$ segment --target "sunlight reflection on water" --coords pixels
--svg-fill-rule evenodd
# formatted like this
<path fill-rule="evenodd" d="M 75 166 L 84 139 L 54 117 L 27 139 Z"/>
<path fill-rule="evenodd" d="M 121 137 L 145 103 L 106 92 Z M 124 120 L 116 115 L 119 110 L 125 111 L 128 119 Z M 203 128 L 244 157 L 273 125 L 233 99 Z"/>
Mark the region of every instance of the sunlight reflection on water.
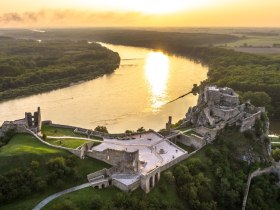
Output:
<path fill-rule="evenodd" d="M 148 81 L 150 85 L 151 99 L 151 107 L 154 109 L 151 111 L 157 111 L 163 105 L 167 102 L 166 97 L 166 91 L 169 74 L 169 58 L 161 52 L 150 52 L 147 56 L 146 60 L 145 71 L 146 78 Z"/>

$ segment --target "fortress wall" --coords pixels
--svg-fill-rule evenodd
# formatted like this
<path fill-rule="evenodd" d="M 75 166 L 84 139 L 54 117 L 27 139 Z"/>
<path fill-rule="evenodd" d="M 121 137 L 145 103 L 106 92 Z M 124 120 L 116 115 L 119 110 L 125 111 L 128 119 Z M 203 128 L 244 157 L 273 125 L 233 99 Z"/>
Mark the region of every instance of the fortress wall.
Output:
<path fill-rule="evenodd" d="M 49 126 L 57 128 L 60 128 L 73 129 L 73 130 L 79 127 L 70 126 L 70 125 L 55 124 L 51 123 L 50 125 L 49 123 Z M 79 128 L 82 129 L 84 128 Z"/>
<path fill-rule="evenodd" d="M 202 147 L 205 143 L 204 140 L 196 138 L 186 135 L 180 135 L 180 138 L 176 140 L 179 142 L 185 145 L 193 147 L 197 149 Z"/>
<path fill-rule="evenodd" d="M 246 118 L 242 121 L 242 125 L 241 126 L 240 131 L 243 132 L 247 130 L 252 128 L 254 126 L 256 119 L 260 119 L 261 115 L 262 112 L 260 111 L 258 112 L 247 118 Z"/>
<path fill-rule="evenodd" d="M 128 192 L 136 190 L 140 185 L 140 180 L 137 181 L 129 185 L 126 185 L 119 181 L 115 179 L 113 179 L 112 184 L 116 187 L 122 190 L 123 191 Z"/>
<path fill-rule="evenodd" d="M 96 150 L 90 151 L 86 151 L 85 154 L 86 155 L 93 158 L 100 160 L 114 166 L 117 166 L 119 171 L 122 172 L 133 172 L 138 171 L 139 153 L 139 151 L 134 152 L 130 153 L 125 151 L 121 151 L 108 149 L 107 150 L 101 151 L 94 151 Z"/>
<path fill-rule="evenodd" d="M 93 158 L 100 160 L 111 165 L 114 165 L 111 160 L 109 160 L 107 159 L 107 155 L 105 153 L 97 151 L 85 151 L 85 155 L 90 157 Z"/>
<path fill-rule="evenodd" d="M 221 118 L 226 121 L 235 116 L 239 114 L 240 112 L 239 110 L 235 108 L 236 109 L 225 110 L 214 107 L 213 107 L 211 111 L 212 111 L 213 115 L 217 116 Z"/>
<path fill-rule="evenodd" d="M 175 159 L 164 165 L 160 167 L 160 172 L 162 172 L 173 166 L 182 161 L 188 158 L 192 153 L 188 154 L 189 153 L 186 153 L 181 156 Z"/>
<path fill-rule="evenodd" d="M 238 96 L 234 95 L 223 95 L 223 101 L 227 104 L 231 106 L 235 106 L 239 105 L 240 101 L 239 103 L 239 99 Z"/>
<path fill-rule="evenodd" d="M 103 169 L 102 169 L 93 173 L 87 175 L 87 179 L 90 180 L 96 177 L 98 177 L 104 175 L 105 177 L 107 169 L 105 168 Z"/>
<path fill-rule="evenodd" d="M 207 90 L 205 94 L 206 102 L 212 101 L 213 102 L 219 102 L 220 100 L 221 93 L 219 91 L 213 90 Z"/>

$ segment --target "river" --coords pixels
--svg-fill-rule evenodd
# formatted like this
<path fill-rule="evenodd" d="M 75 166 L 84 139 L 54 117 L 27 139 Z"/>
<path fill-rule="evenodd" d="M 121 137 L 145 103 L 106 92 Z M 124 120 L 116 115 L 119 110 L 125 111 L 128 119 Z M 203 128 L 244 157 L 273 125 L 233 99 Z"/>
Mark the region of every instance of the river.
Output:
<path fill-rule="evenodd" d="M 7 101 L 0 104 L 0 123 L 6 120 L 12 120 L 23 118 L 25 112 L 33 112 L 39 106 L 41 107 L 43 120 L 51 120 L 56 123 L 65 124 L 94 129 L 98 125 L 103 125 L 107 127 L 110 132 L 122 132 L 128 129 L 135 130 L 142 126 L 147 129 L 153 129 L 158 130 L 164 127 L 169 115 L 173 117 L 173 123 L 183 118 L 189 107 L 195 105 L 197 100 L 197 96 L 189 95 L 182 99 L 166 105 L 167 102 L 191 90 L 193 85 L 199 83 L 207 78 L 208 68 L 185 58 L 166 54 L 148 49 L 108 44 L 103 45 L 119 53 L 121 57 L 121 62 L 120 67 L 112 74 L 61 89 L 49 92 Z"/>

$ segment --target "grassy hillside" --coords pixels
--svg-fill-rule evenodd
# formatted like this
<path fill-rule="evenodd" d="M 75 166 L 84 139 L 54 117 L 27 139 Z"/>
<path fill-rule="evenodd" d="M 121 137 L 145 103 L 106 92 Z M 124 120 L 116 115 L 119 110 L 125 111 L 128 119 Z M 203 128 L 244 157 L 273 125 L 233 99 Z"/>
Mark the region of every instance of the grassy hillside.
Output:
<path fill-rule="evenodd" d="M 114 188 L 110 188 L 103 190 L 95 190 L 91 188 L 69 194 L 55 200 L 48 205 L 45 209 L 51 209 L 62 208 L 66 206 L 70 209 L 89 209 L 89 208 L 101 210 L 110 209 L 114 210 L 119 209 L 133 210 L 160 209 L 165 210 L 176 209 L 180 210 L 187 209 L 222 209 L 233 210 L 241 208 L 243 196 L 248 174 L 259 167 L 265 167 L 270 164 L 267 161 L 266 145 L 259 140 L 254 134 L 251 135 L 239 133 L 237 128 L 229 128 L 221 133 L 216 141 L 212 144 L 207 145 L 193 156 L 166 171 L 162 173 L 160 181 L 150 193 L 146 194 L 140 189 L 128 194 L 118 191 Z M 272 209 L 280 203 L 277 200 L 277 196 L 280 192 L 274 190 L 275 195 L 269 199 L 271 203 L 267 203 L 263 197 L 260 201 L 267 204 L 265 205 Z M 250 164 L 242 159 L 245 156 L 252 157 L 251 161 L 256 161 Z M 266 187 L 263 191 L 267 197 L 270 195 Z M 250 195 L 250 199 L 261 198 Z M 247 209 L 253 209 L 251 203 Z M 91 196 L 94 199 L 86 199 Z"/>
<path fill-rule="evenodd" d="M 11 199 L 10 202 L 0 202 L 0 209 L 32 209 L 36 204 L 49 195 L 82 183 L 86 182 L 86 175 L 93 172 L 109 166 L 103 162 L 89 158 L 82 160 L 72 155 L 68 152 L 63 150 L 52 148 L 43 144 L 30 135 L 24 134 L 17 134 L 12 138 L 8 144 L 0 149 L 0 183 L 5 182 L 5 179 L 9 179 L 9 183 L 14 183 L 15 179 L 19 178 L 18 175 L 12 178 L 12 174 L 29 174 L 28 176 L 30 181 L 35 180 L 31 187 L 35 184 L 36 185 L 38 179 L 49 184 L 42 189 L 38 189 L 30 191 L 26 191 L 26 194 L 16 199 Z M 72 173 L 66 176 L 62 175 L 59 179 L 49 177 L 51 176 L 55 170 L 50 168 L 50 160 L 61 160 L 65 161 L 67 171 L 72 169 Z M 17 186 L 18 190 L 24 185 L 27 184 L 24 177 L 25 183 L 18 182 Z M 1 193 L 6 189 L 1 188 L 5 186 L 4 183 L 0 188 L 0 199 L 1 199 Z M 27 172 L 31 169 L 33 173 Z M 8 177 L 4 178 L 4 177 L 8 175 Z M 63 168 L 59 170 L 65 169 Z"/>

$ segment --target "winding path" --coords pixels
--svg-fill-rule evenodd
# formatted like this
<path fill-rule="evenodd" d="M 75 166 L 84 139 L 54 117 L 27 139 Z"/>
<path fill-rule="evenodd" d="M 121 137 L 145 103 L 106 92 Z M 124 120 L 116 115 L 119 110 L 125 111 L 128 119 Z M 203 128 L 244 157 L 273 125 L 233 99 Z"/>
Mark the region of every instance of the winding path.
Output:
<path fill-rule="evenodd" d="M 94 184 L 92 183 L 86 183 L 84 184 L 70 188 L 60 192 L 54 194 L 49 196 L 42 201 L 33 208 L 33 210 L 39 210 L 41 209 L 50 202 L 55 199 L 59 197 L 68 193 L 72 192 L 85 188 L 89 187 Z"/>

